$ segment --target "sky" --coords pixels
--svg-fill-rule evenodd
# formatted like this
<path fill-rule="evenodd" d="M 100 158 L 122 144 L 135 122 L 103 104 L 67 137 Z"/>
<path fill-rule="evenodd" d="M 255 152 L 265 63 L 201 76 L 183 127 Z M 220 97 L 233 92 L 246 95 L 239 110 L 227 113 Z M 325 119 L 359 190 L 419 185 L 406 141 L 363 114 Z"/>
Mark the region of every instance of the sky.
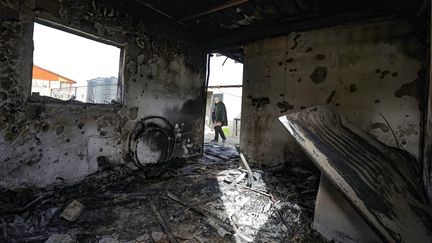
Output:
<path fill-rule="evenodd" d="M 113 76 L 118 77 L 120 56 L 120 48 L 95 41 L 72 34 L 42 25 L 35 22 L 34 27 L 34 34 L 33 38 L 34 44 L 34 49 L 33 60 L 34 64 L 54 72 L 78 82 L 73 86 L 87 86 L 87 80 L 99 77 L 109 77 Z"/>
<path fill-rule="evenodd" d="M 118 77 L 120 56 L 120 48 L 95 41 L 76 35 L 39 24 L 35 22 L 33 39 L 34 43 L 34 49 L 33 60 L 34 64 L 69 78 L 78 82 L 73 86 L 87 86 L 87 80 L 99 77 L 109 77 L 113 76 Z M 233 85 L 242 84 L 243 65 L 223 56 L 213 55 L 210 62 L 210 74 L 209 85 Z"/>
<path fill-rule="evenodd" d="M 232 59 L 228 58 L 223 66 L 226 56 L 218 56 L 214 53 L 210 61 L 210 71 L 209 84 L 210 86 L 219 85 L 242 85 L 243 69 L 243 64 L 237 63 Z"/>

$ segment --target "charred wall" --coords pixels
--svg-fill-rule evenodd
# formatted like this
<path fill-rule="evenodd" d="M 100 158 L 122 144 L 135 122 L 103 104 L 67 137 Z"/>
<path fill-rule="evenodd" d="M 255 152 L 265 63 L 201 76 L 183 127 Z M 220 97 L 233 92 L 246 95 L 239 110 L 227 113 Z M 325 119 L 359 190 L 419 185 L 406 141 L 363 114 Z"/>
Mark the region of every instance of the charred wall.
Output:
<path fill-rule="evenodd" d="M 129 139 L 142 119 L 150 116 L 163 118 L 171 127 L 173 139 L 168 141 L 174 142 L 170 157 L 188 157 L 200 154 L 202 148 L 203 120 L 202 113 L 205 102 L 205 78 L 206 56 L 205 52 L 190 47 L 190 43 L 174 25 L 170 31 L 165 25 L 156 25 L 167 21 L 152 23 L 123 9 L 121 4 L 112 5 L 109 1 L 69 0 L 12 0 L 0 2 L 0 133 L 0 185 L 6 187 L 31 186 L 43 186 L 55 182 L 74 181 L 98 170 L 98 157 L 113 163 L 128 163 L 131 159 Z M 33 42 L 32 44 L 33 22 L 35 18 L 68 27 L 102 39 L 120 44 L 124 47 L 123 68 L 123 104 L 103 105 L 89 105 L 64 102 L 60 104 L 43 98 L 35 100 L 30 97 Z M 159 16 L 141 11 L 142 16 L 154 20 Z M 180 36 L 169 36 L 174 33 Z"/>
<path fill-rule="evenodd" d="M 425 74 L 422 62 L 423 42 L 413 34 L 414 25 L 407 20 L 397 19 L 334 27 L 306 32 L 292 33 L 284 37 L 259 41 L 246 45 L 244 71 L 241 146 L 251 161 L 260 164 L 268 164 L 288 161 L 292 162 L 305 157 L 300 149 L 278 121 L 278 117 L 284 114 L 297 111 L 310 106 L 328 104 L 359 127 L 386 144 L 405 149 L 417 157 L 420 155 L 422 100 L 422 86 L 425 80 Z"/>
<path fill-rule="evenodd" d="M 427 2 L 422 15 L 420 15 L 419 21 L 419 25 L 421 29 L 425 32 L 425 38 L 427 43 L 429 47 L 428 51 L 423 53 L 425 57 L 425 64 L 429 79 L 428 80 L 428 86 L 424 89 L 425 93 L 427 106 L 425 109 L 424 124 L 424 145 L 423 156 L 424 180 L 427 190 L 429 201 L 432 202 L 432 136 L 432 95 L 431 91 L 432 89 L 432 85 L 431 81 L 432 75 L 431 59 L 432 55 L 431 51 L 432 27 L 431 20 L 432 12 L 431 3 Z"/>

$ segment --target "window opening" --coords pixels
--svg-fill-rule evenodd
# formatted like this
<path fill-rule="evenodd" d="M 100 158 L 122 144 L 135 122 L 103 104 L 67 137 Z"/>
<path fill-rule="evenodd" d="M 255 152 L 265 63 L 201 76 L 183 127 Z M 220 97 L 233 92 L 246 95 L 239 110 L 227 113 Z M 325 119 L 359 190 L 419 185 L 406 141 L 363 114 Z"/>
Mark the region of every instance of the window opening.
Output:
<path fill-rule="evenodd" d="M 121 60 L 121 48 L 87 38 L 55 28 L 50 27 L 39 23 L 35 23 L 33 39 L 34 43 L 33 66 L 31 93 L 31 100 L 37 101 L 44 100 L 55 102 L 56 101 L 72 101 L 76 103 L 109 104 L 122 102 L 121 91 L 122 90 L 119 72 Z"/>

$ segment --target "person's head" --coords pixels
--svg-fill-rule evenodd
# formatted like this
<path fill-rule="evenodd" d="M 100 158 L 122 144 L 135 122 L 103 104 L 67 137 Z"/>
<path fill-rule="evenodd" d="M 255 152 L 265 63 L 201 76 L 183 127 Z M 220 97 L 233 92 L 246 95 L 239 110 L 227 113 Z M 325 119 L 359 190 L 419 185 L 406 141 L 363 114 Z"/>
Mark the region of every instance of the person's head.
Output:
<path fill-rule="evenodd" d="M 215 103 L 219 103 L 221 101 L 219 97 L 215 97 Z"/>

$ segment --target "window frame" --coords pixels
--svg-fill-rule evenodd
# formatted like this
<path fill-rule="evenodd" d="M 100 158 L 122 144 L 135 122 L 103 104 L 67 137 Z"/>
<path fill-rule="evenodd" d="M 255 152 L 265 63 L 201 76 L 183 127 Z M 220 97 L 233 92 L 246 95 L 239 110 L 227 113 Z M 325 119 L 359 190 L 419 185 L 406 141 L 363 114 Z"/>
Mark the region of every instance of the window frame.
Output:
<path fill-rule="evenodd" d="M 34 34 L 34 24 L 39 24 L 62 31 L 88 39 L 104 44 L 109 45 L 116 47 L 120 49 L 119 65 L 119 69 L 117 85 L 117 97 L 116 104 L 91 103 L 85 102 L 74 102 L 53 98 L 57 100 L 51 100 L 48 102 L 44 102 L 37 100 L 32 99 L 32 83 L 33 85 L 32 73 L 30 76 L 30 86 L 27 101 L 27 103 L 36 104 L 42 104 L 40 103 L 49 104 L 76 105 L 79 106 L 96 106 L 107 107 L 118 106 L 118 105 L 123 106 L 125 98 L 124 97 L 124 77 L 126 52 L 127 46 L 123 44 L 107 39 L 103 38 L 99 36 L 75 29 L 65 25 L 61 24 L 48 20 L 37 17 L 33 18 L 32 33 L 32 41 Z M 33 64 L 34 50 L 32 50 L 32 66 Z"/>

